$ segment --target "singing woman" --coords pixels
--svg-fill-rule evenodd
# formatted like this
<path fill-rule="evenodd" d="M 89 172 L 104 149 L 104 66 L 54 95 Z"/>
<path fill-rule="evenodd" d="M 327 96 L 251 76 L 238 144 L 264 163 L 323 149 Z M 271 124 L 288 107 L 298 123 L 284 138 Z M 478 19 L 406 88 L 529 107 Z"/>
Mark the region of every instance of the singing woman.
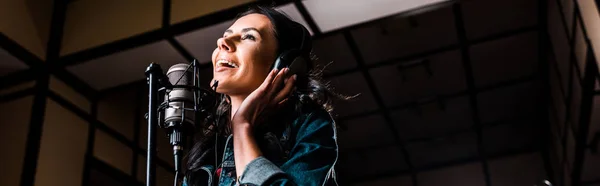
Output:
<path fill-rule="evenodd" d="M 217 46 L 212 55 L 212 63 L 214 71 L 212 83 L 218 82 L 217 92 L 222 95 L 217 109 L 215 122 L 198 132 L 200 137 L 194 144 L 186 158 L 186 167 L 183 185 L 191 186 L 210 185 L 320 185 L 337 184 L 335 170 L 338 154 L 335 123 L 331 116 L 332 104 L 331 98 L 344 98 L 333 93 L 321 80 L 321 71 L 316 68 L 311 56 L 312 44 L 306 28 L 271 7 L 254 7 L 238 16 L 233 23 L 216 42 Z M 299 48 L 301 52 L 299 56 L 306 60 L 307 72 L 294 74 L 289 68 L 278 69 L 273 67 L 275 62 L 284 52 Z"/>

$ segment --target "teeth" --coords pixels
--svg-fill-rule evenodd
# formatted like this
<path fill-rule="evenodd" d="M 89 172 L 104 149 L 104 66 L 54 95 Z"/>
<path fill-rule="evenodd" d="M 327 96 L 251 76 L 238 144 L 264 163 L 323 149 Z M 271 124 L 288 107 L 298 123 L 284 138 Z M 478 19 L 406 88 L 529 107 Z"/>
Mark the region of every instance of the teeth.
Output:
<path fill-rule="evenodd" d="M 217 65 L 222 66 L 226 64 L 235 68 L 239 67 L 236 65 L 238 64 L 233 63 L 233 62 L 222 59 L 217 61 Z"/>

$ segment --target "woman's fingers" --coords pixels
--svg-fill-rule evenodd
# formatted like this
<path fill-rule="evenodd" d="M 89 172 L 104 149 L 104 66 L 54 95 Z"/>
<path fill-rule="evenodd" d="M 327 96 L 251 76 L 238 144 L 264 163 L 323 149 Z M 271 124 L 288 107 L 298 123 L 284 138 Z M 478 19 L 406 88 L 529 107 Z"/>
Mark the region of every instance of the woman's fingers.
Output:
<path fill-rule="evenodd" d="M 279 71 L 277 69 L 273 69 L 267 76 L 263 83 L 260 85 L 258 89 L 264 91 L 269 91 L 269 87 L 271 87 L 271 83 L 275 77 L 278 73 Z"/>
<path fill-rule="evenodd" d="M 281 101 L 287 97 L 292 91 L 295 80 L 296 75 L 286 78 L 286 75 L 289 71 L 288 67 L 280 70 L 272 70 L 258 89 L 258 91 L 263 92 L 258 95 L 258 97 L 263 97 L 263 100 L 270 100 L 267 102 L 273 103 L 277 103 Z"/>
<path fill-rule="evenodd" d="M 285 69 L 280 70 L 275 77 L 270 87 L 269 94 L 267 95 L 271 96 L 276 95 L 280 90 L 283 85 L 283 82 L 287 73 L 290 70 L 287 68 L 283 68 Z"/>
<path fill-rule="evenodd" d="M 285 85 L 281 91 L 279 91 L 279 92 L 274 99 L 274 103 L 278 103 L 285 99 L 291 92 L 294 87 L 295 82 L 297 75 L 293 75 L 286 80 Z"/>

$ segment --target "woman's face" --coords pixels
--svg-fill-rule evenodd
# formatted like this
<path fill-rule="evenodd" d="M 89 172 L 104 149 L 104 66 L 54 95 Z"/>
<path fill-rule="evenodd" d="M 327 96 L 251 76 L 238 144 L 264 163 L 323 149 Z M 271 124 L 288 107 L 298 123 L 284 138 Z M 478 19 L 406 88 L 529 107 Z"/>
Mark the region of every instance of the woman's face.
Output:
<path fill-rule="evenodd" d="M 262 84 L 270 70 L 269 68 L 276 58 L 277 43 L 275 38 L 270 20 L 265 16 L 261 14 L 250 14 L 240 18 L 231 26 L 224 33 L 223 37 L 217 40 L 217 47 L 212 54 L 213 74 L 213 80 L 219 81 L 217 91 L 229 95 L 248 95 Z"/>

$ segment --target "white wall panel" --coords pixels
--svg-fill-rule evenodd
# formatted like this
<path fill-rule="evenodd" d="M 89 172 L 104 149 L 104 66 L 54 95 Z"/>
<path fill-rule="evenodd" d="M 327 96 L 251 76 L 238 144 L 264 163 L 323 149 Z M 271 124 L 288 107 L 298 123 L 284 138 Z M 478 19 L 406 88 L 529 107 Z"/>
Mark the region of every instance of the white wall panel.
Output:
<path fill-rule="evenodd" d="M 128 147 L 124 144 L 118 141 L 105 132 L 97 129 L 95 133 L 94 148 L 94 156 L 100 160 L 116 168 L 125 173 L 129 174 L 131 171 L 132 159 L 132 155 L 133 151 Z"/>
<path fill-rule="evenodd" d="M 33 96 L 29 96 L 21 99 L 0 103 L 0 127 L 0 148 L 4 149 L 2 153 L 0 153 L 0 164 L 3 170 L 0 176 L 0 185 L 10 186 L 19 185 L 25 153 L 27 136 L 29 128 L 31 114 L 31 110 L 33 101 Z"/>
<path fill-rule="evenodd" d="M 81 185 L 86 150 L 87 146 L 88 132 L 88 123 L 84 120 L 52 100 L 48 99 L 46 110 L 38 162 L 38 166 L 36 170 L 35 183 L 36 186 L 52 186 L 56 185 L 67 186 L 77 186 Z"/>
<path fill-rule="evenodd" d="M 324 1 L 316 0 L 308 0 L 306 1 L 302 1 L 320 29 L 324 32 L 330 31 L 376 19 L 411 10 L 442 2 L 445 0 L 406 0 L 402 1 L 390 0 L 371 0 L 367 1 L 351 0 L 328 0 Z"/>
<path fill-rule="evenodd" d="M 91 104 L 89 100 L 74 89 L 61 80 L 55 77 L 56 76 L 51 76 L 50 81 L 50 89 L 58 94 L 84 111 L 88 113 L 90 113 L 91 108 Z"/>
<path fill-rule="evenodd" d="M 120 133 L 124 136 L 131 141 L 133 141 L 134 133 L 134 128 L 136 101 L 138 99 L 136 93 L 137 90 L 130 88 L 131 89 L 122 90 L 112 93 L 103 98 L 98 101 L 98 119 L 109 127 L 115 130 Z"/>

